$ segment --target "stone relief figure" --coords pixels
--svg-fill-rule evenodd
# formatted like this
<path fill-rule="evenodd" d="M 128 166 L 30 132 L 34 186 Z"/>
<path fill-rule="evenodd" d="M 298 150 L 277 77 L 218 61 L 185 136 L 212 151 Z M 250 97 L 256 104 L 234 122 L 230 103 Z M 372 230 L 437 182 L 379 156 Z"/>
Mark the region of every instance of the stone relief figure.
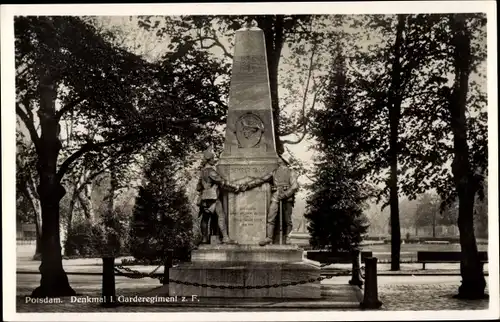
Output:
<path fill-rule="evenodd" d="M 226 217 L 220 198 L 220 189 L 222 189 L 238 193 L 239 187 L 229 183 L 216 171 L 215 166 L 217 161 L 214 153 L 207 149 L 203 155 L 203 163 L 197 187 L 199 194 L 198 200 L 199 214 L 202 217 L 200 227 L 202 235 L 202 244 L 207 244 L 210 242 L 209 221 L 211 228 L 211 233 L 214 234 L 217 230 L 222 236 L 222 243 L 229 244 L 235 244 L 236 242 L 230 239 L 227 232 Z M 217 222 L 217 227 L 214 226 Z"/>
<path fill-rule="evenodd" d="M 295 198 L 295 194 L 299 188 L 296 173 L 291 169 L 283 158 L 280 157 L 278 167 L 270 173 L 262 177 L 241 185 L 239 191 L 245 191 L 261 185 L 267 182 L 271 183 L 272 196 L 267 216 L 266 233 L 266 238 L 258 243 L 261 247 L 272 243 L 276 236 L 275 229 L 278 218 L 279 212 L 282 211 L 282 222 L 279 224 L 283 226 L 282 232 L 283 236 L 283 242 L 286 243 L 286 237 L 291 233 L 293 228 L 292 219 L 292 214 Z"/>

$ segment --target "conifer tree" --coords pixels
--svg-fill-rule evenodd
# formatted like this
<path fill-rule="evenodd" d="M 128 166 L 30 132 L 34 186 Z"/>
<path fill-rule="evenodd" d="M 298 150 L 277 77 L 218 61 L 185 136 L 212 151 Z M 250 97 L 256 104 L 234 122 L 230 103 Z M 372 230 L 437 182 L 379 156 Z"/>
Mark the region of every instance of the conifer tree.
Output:
<path fill-rule="evenodd" d="M 339 45 L 334 52 L 333 70 L 328 89 L 328 94 L 324 99 L 325 109 L 316 112 L 312 130 L 318 143 L 315 148 L 321 153 L 317 158 L 315 181 L 311 186 L 313 193 L 308 201 L 308 211 L 305 217 L 310 220 L 309 231 L 311 235 L 310 244 L 316 248 L 327 248 L 333 251 L 351 251 L 358 248 L 363 236 L 367 231 L 367 221 L 363 213 L 364 202 L 369 196 L 370 189 L 361 181 L 363 174 L 357 170 L 358 154 L 351 152 L 357 150 L 348 144 L 359 132 L 351 116 L 355 107 L 349 97 L 349 82 L 346 74 L 345 61 Z"/>
<path fill-rule="evenodd" d="M 185 189 L 176 185 L 175 174 L 180 166 L 169 157 L 169 153 L 160 151 L 150 163 L 145 172 L 145 183 L 140 189 L 136 200 L 131 231 L 131 253 L 135 258 L 152 262 L 162 260 L 167 249 L 173 249 L 174 253 L 185 254 L 191 248 L 193 237 L 192 227 L 193 228 L 192 216 Z"/>

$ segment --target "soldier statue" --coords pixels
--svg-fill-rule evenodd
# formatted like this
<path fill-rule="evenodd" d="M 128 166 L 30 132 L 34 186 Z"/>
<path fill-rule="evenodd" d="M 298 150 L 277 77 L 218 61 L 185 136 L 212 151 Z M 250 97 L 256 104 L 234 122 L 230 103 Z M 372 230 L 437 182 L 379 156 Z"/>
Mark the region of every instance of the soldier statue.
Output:
<path fill-rule="evenodd" d="M 295 198 L 295 194 L 299 188 L 296 173 L 290 168 L 284 159 L 280 156 L 278 163 L 278 167 L 270 173 L 261 178 L 255 179 L 245 184 L 241 185 L 239 191 L 245 191 L 261 185 L 267 182 L 271 183 L 271 189 L 272 193 L 271 202 L 267 216 L 266 234 L 266 238 L 258 243 L 261 247 L 272 243 L 275 236 L 275 229 L 278 215 L 281 211 L 282 220 L 279 224 L 281 229 L 282 237 L 286 244 L 286 238 L 292 231 L 292 212 Z"/>
<path fill-rule="evenodd" d="M 219 195 L 220 189 L 228 190 L 237 193 L 240 188 L 230 184 L 216 171 L 215 167 L 216 161 L 215 154 L 211 151 L 207 149 L 203 155 L 203 163 L 197 187 L 199 194 L 198 203 L 200 211 L 201 221 L 202 244 L 206 244 L 210 243 L 209 230 L 209 220 L 212 234 L 222 235 L 222 243 L 229 244 L 235 244 L 236 242 L 230 239 L 228 235 L 226 223 L 226 216 Z M 214 227 L 217 222 L 218 227 Z M 217 228 L 219 228 L 217 233 Z"/>

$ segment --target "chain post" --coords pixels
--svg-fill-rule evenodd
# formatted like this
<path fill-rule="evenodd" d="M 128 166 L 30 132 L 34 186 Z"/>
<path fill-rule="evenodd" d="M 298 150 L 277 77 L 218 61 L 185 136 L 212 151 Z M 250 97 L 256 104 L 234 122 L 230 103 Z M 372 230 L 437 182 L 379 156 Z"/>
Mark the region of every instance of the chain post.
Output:
<path fill-rule="evenodd" d="M 115 307 L 119 304 L 116 300 L 115 277 L 115 269 L 114 265 L 115 257 L 102 257 L 103 262 L 102 285 L 102 296 L 104 300 L 102 304 L 103 307 Z"/>
<path fill-rule="evenodd" d="M 377 258 L 371 257 L 365 259 L 366 272 L 365 273 L 366 277 L 365 282 L 365 288 L 363 301 L 360 306 L 364 309 L 377 309 L 382 306 L 382 302 L 378 298 L 377 272 Z"/>
<path fill-rule="evenodd" d="M 167 285 L 169 282 L 170 277 L 169 276 L 169 271 L 170 269 L 173 265 L 173 249 L 168 249 L 167 251 L 165 260 L 164 265 L 164 270 L 162 282 L 163 285 Z"/>

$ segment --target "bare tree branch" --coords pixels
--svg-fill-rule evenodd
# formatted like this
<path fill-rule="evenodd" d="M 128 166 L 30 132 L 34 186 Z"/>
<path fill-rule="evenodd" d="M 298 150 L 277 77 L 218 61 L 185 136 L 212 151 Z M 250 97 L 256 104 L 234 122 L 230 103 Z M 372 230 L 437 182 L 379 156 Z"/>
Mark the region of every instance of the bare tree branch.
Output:
<path fill-rule="evenodd" d="M 298 139 L 294 140 L 282 140 L 283 145 L 284 144 L 290 144 L 292 145 L 300 143 L 305 137 L 308 131 L 307 132 L 307 127 L 309 123 L 309 119 L 311 115 L 314 110 L 317 99 L 318 94 L 323 90 L 324 82 L 323 82 L 315 93 L 313 97 L 313 99 L 311 107 L 307 115 L 307 117 L 304 117 L 303 124 L 303 131 L 301 135 Z"/>
<path fill-rule="evenodd" d="M 313 76 L 314 64 L 314 60 L 317 47 L 317 44 L 314 44 L 311 53 L 308 66 L 308 74 L 306 80 L 305 88 L 304 93 L 302 100 L 301 113 L 301 118 L 290 131 L 284 133 L 280 136 L 285 136 L 290 135 L 296 132 L 300 128 L 302 128 L 304 133 L 306 131 L 306 127 L 308 122 L 308 117 L 306 117 L 307 100 L 311 79 L 313 83 L 313 88 L 315 84 L 315 80 Z M 312 105 L 314 107 L 315 102 L 317 94 L 317 91 L 316 91 Z M 298 143 L 304 138 L 302 138 Z M 290 142 L 289 140 L 285 142 Z M 310 113 L 307 114 L 310 115 Z"/>
<path fill-rule="evenodd" d="M 89 142 L 85 144 L 78 150 L 68 157 L 62 164 L 57 174 L 57 178 L 61 179 L 64 175 L 70 168 L 71 164 L 86 153 L 92 151 L 98 151 L 99 149 L 126 141 L 138 135 L 136 132 L 132 134 L 128 135 L 115 139 L 107 141 L 95 143 L 96 142 Z"/>
<path fill-rule="evenodd" d="M 117 144 L 136 139 L 145 135 L 144 133 L 136 132 L 132 132 L 121 137 L 115 138 L 107 141 L 99 142 L 95 142 L 89 141 L 85 144 L 81 146 L 81 148 L 68 157 L 62 164 L 57 174 L 59 181 L 70 168 L 71 164 L 86 153 L 92 151 L 97 151 L 105 147 Z M 167 126 L 171 129 L 175 128 L 184 129 L 188 126 L 193 126 L 194 124 L 192 119 L 180 119 L 178 120 L 171 120 L 165 121 Z M 144 128 L 151 128 L 152 125 L 144 124 Z M 198 124 L 204 124 L 204 120 L 200 119 Z M 163 126 L 159 124 L 155 124 L 156 127 Z M 155 131 L 156 135 L 161 135 L 161 134 Z"/>
<path fill-rule="evenodd" d="M 198 38 L 192 41 L 195 42 L 199 42 L 202 49 L 208 49 L 212 48 L 216 46 L 220 48 L 223 52 L 226 57 L 233 60 L 233 56 L 225 47 L 215 35 L 215 32 L 212 36 L 206 35 L 202 35 L 200 31 L 197 32 Z M 203 42 L 205 40 L 210 40 L 214 42 L 209 46 L 205 46 Z"/>

